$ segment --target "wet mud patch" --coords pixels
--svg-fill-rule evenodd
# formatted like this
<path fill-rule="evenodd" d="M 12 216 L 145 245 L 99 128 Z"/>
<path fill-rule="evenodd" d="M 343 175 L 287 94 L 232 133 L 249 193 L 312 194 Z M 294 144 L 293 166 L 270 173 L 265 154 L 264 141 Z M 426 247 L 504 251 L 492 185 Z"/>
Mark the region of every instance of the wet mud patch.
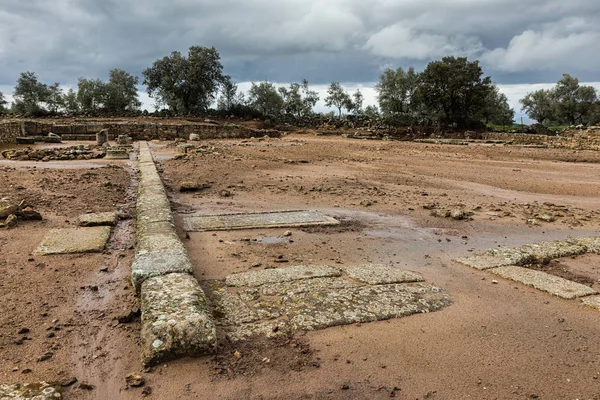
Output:
<path fill-rule="evenodd" d="M 280 336 L 269 338 L 258 335 L 249 340 L 233 343 L 223 337 L 219 338 L 219 344 L 218 354 L 211 358 L 211 366 L 213 370 L 213 379 L 231 379 L 241 376 L 253 376 L 267 370 L 284 371 L 300 371 L 310 368 L 317 368 L 321 365 L 315 352 L 304 339 L 289 335 Z"/>
<path fill-rule="evenodd" d="M 319 233 L 328 234 L 348 232 L 360 232 L 364 230 L 368 227 L 367 224 L 357 219 L 334 216 L 340 223 L 338 225 L 326 226 L 313 226 L 301 228 L 302 231 L 308 233 Z"/>
<path fill-rule="evenodd" d="M 592 287 L 596 281 L 593 278 L 571 270 L 567 265 L 559 260 L 552 260 L 546 264 L 534 264 L 527 266 L 531 269 L 543 272 L 585 285 Z"/>

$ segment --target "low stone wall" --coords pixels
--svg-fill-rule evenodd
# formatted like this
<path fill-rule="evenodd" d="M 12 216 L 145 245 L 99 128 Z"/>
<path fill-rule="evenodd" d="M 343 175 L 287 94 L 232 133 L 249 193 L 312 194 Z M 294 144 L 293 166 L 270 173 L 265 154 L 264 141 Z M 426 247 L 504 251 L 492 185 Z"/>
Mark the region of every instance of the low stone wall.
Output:
<path fill-rule="evenodd" d="M 507 133 L 491 132 L 487 132 L 482 134 L 482 140 L 498 140 L 502 141 L 511 142 L 514 144 L 533 145 L 538 144 L 547 143 L 551 140 L 557 138 L 553 136 L 531 134 Z"/>
<path fill-rule="evenodd" d="M 5 122 L 0 124 L 0 144 L 11 143 L 16 143 L 16 137 L 21 136 L 22 134 L 22 127 L 21 123 L 17 122 Z"/>
<path fill-rule="evenodd" d="M 153 124 L 129 122 L 97 122 L 70 124 L 58 124 L 35 121 L 13 121 L 0 123 L 0 138 L 7 136 L 12 138 L 13 143 L 16 136 L 31 136 L 36 137 L 45 136 L 51 132 L 61 136 L 65 140 L 95 140 L 94 134 L 104 129 L 109 130 L 109 138 L 112 140 L 119 135 L 127 135 L 136 140 L 174 140 L 178 138 L 188 139 L 191 134 L 197 134 L 202 139 L 227 138 L 246 138 L 264 136 L 278 137 L 279 133 L 275 131 L 268 131 L 256 130 L 237 125 L 221 125 L 204 123 L 200 124 Z"/>
<path fill-rule="evenodd" d="M 180 357 L 210 354 L 216 352 L 216 339 L 215 324 L 204 293 L 193 274 L 194 267 L 184 246 L 175 231 L 170 205 L 163 185 L 154 163 L 147 142 L 140 142 L 139 167 L 140 176 L 137 205 L 137 241 L 136 254 L 132 267 L 132 281 L 140 294 L 142 314 L 142 330 L 141 334 L 142 358 L 144 365 L 152 365 L 168 360 Z"/>

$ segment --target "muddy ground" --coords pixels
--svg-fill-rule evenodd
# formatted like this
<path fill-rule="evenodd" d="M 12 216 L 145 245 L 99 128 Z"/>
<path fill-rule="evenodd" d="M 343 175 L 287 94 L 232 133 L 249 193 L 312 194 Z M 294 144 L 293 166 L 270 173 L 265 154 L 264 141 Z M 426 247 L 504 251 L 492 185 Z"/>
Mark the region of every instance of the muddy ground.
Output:
<path fill-rule="evenodd" d="M 200 281 L 220 279 L 234 272 L 307 264 L 351 265 L 378 262 L 417 272 L 449 293 L 454 303 L 442 311 L 375 323 L 338 327 L 270 341 L 263 338 L 237 345 L 222 341 L 219 356 L 179 360 L 144 371 L 139 363 L 137 301 L 127 280 L 133 255 L 133 203 L 135 187 L 135 162 L 18 163 L 0 160 L 0 194 L 28 202 L 45 217 L 41 222 L 23 222 L 15 229 L 0 232 L 0 366 L 0 383 L 10 383 L 77 378 L 77 382 L 65 388 L 67 398 L 83 399 L 194 398 L 251 399 L 373 399 L 394 397 L 404 399 L 600 399 L 600 316 L 599 312 L 455 263 L 451 259 L 499 245 L 512 246 L 539 241 L 600 234 L 600 153 L 485 145 L 458 146 L 359 140 L 293 134 L 280 139 L 220 140 L 198 143 L 197 154 L 175 159 L 176 147 L 171 143 L 150 143 L 172 202 L 181 236 L 196 266 L 196 275 Z M 297 229 L 268 229 L 184 234 L 180 227 L 185 214 L 295 209 L 322 210 L 342 221 L 341 226 Z M 31 254 L 49 228 L 69 226 L 81 212 L 119 210 L 122 218 L 106 251 L 100 254 L 39 257 Z M 580 281 L 600 290 L 600 256 L 588 255 L 540 266 L 547 272 L 584 277 Z M 124 377 L 132 371 L 143 374 L 148 388 L 127 388 Z M 181 193 L 178 189 L 182 180 L 203 184 L 203 190 Z M 461 209 L 466 219 L 456 220 L 443 215 Z M 50 351 L 51 359 L 36 361 Z"/>

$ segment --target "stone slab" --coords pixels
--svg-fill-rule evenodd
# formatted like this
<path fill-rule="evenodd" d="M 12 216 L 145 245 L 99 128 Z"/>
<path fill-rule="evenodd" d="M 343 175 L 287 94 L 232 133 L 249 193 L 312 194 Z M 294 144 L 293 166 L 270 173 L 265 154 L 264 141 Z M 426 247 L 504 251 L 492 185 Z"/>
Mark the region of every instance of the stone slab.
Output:
<path fill-rule="evenodd" d="M 194 267 L 189 257 L 187 252 L 168 252 L 164 251 L 142 252 L 138 251 L 132 265 L 132 281 L 138 291 L 141 287 L 143 282 L 150 278 L 175 273 L 182 273 L 193 274 Z"/>
<path fill-rule="evenodd" d="M 499 248 L 493 248 L 486 251 L 485 255 L 492 256 L 499 258 L 504 260 L 502 266 L 506 266 L 508 262 L 508 265 L 524 265 L 532 263 L 532 257 L 530 253 L 524 252 L 519 248 L 509 248 L 501 247 Z"/>
<path fill-rule="evenodd" d="M 83 214 L 79 216 L 77 222 L 79 226 L 114 226 L 118 223 L 119 219 L 115 212 L 103 212 L 99 213 L 95 213 Z"/>
<path fill-rule="evenodd" d="M 143 364 L 147 366 L 153 365 L 180 357 L 205 355 L 215 353 L 217 346 L 215 326 L 204 293 L 195 278 L 188 274 L 173 273 L 167 275 L 150 278 L 143 283 L 141 292 L 142 324 L 141 336 L 142 358 Z"/>
<path fill-rule="evenodd" d="M 263 212 L 213 215 L 190 215 L 184 217 L 184 230 L 190 232 L 209 231 L 228 230 L 247 229 L 270 228 L 293 227 L 338 225 L 339 221 L 322 213 L 315 211 L 280 211 L 276 212 Z"/>
<path fill-rule="evenodd" d="M 535 288 L 552 294 L 565 299 L 574 299 L 574 298 L 597 294 L 598 292 L 592 288 L 575 282 L 542 272 L 526 268 L 515 266 L 510 266 L 506 267 L 498 267 L 489 271 L 504 278 L 519 282 Z"/>
<path fill-rule="evenodd" d="M 209 294 L 215 307 L 215 322 L 231 342 L 244 340 L 256 335 L 263 335 L 269 337 L 285 335 L 299 331 L 322 329 L 334 326 L 358 323 L 363 323 L 403 317 L 413 314 L 437 311 L 451 304 L 449 296 L 437 287 L 420 283 L 402 284 L 363 285 L 348 281 L 340 287 L 339 282 L 343 278 L 316 278 L 284 283 L 267 284 L 258 289 L 247 289 L 241 292 L 233 293 L 225 286 L 219 287 L 218 282 L 213 283 Z M 292 284 L 299 285 L 306 285 L 307 290 L 279 292 L 282 285 Z M 266 293 L 263 298 L 262 289 L 267 289 Z M 333 284 L 328 288 L 326 282 Z M 250 296 L 244 291 L 251 291 Z"/>
<path fill-rule="evenodd" d="M 340 270 L 336 268 L 328 266 L 306 266 L 302 265 L 286 268 L 268 269 L 241 273 L 228 276 L 225 281 L 228 286 L 239 287 L 255 287 L 267 284 L 284 282 L 312 278 L 341 276 Z"/>
<path fill-rule="evenodd" d="M 569 240 L 571 243 L 580 245 L 586 247 L 588 253 L 600 254 L 600 237 L 583 237 L 581 238 L 574 238 Z"/>
<path fill-rule="evenodd" d="M 97 227 L 86 227 L 59 229 L 53 229 L 46 235 L 42 242 L 36 250 L 36 253 L 41 255 L 74 253 L 97 252 L 103 251 L 111 234 L 111 228 L 107 226 L 99 226 Z"/>
<path fill-rule="evenodd" d="M 549 242 L 543 242 L 534 244 L 530 244 L 519 247 L 519 250 L 524 253 L 531 255 L 531 263 L 548 263 L 550 260 L 558 258 L 580 255 L 586 253 L 587 249 L 585 246 L 561 241 L 553 241 Z"/>
<path fill-rule="evenodd" d="M 586 297 L 582 299 L 581 300 L 582 304 L 600 311 L 600 296 L 589 296 L 591 297 Z"/>
<path fill-rule="evenodd" d="M 114 149 L 107 149 L 106 152 L 105 159 L 110 159 L 117 160 L 121 159 L 122 160 L 127 160 L 130 158 L 128 153 L 126 150 Z"/>
<path fill-rule="evenodd" d="M 413 282 L 420 282 L 424 281 L 423 277 L 415 273 L 380 264 L 369 264 L 365 265 L 344 267 L 343 271 L 351 278 L 367 284 L 374 285 Z"/>
<path fill-rule="evenodd" d="M 457 262 L 470 267 L 480 270 L 485 270 L 502 266 L 508 266 L 517 264 L 513 260 L 502 257 L 486 254 L 482 255 L 461 258 L 454 260 Z"/>

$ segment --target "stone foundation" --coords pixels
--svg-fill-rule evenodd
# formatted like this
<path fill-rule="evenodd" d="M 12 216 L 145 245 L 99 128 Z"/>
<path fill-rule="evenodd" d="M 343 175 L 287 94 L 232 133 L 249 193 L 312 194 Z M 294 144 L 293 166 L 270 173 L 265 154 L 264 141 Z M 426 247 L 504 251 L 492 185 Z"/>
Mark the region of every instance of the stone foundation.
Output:
<path fill-rule="evenodd" d="M 22 136 L 22 128 L 21 123 L 17 122 L 0 122 L 0 144 L 9 143 L 16 143 L 16 138 Z"/>
<path fill-rule="evenodd" d="M 134 140 L 174 140 L 179 138 L 188 139 L 192 133 L 201 140 L 205 139 L 226 138 L 240 138 L 261 137 L 267 135 L 271 137 L 278 137 L 279 133 L 275 131 L 256 130 L 237 125 L 218 125 L 205 123 L 191 124 L 155 124 L 128 122 L 96 122 L 72 124 L 68 125 L 33 121 L 9 121 L 0 123 L 0 143 L 15 143 L 17 136 L 35 137 L 37 141 L 42 141 L 50 132 L 61 136 L 63 140 L 96 140 L 95 134 L 105 129 L 109 131 L 109 140 L 114 140 L 121 135 L 129 136 Z"/>

